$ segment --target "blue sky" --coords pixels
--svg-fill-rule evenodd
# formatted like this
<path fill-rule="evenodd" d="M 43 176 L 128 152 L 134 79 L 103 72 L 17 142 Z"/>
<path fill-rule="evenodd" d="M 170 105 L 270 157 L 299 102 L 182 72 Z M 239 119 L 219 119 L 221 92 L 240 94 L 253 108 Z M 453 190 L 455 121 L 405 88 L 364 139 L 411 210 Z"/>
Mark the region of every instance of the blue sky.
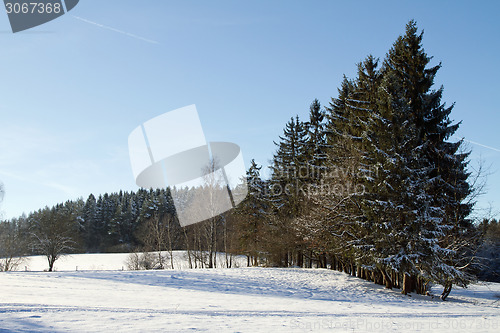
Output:
<path fill-rule="evenodd" d="M 335 95 L 343 74 L 355 76 L 355 64 L 370 54 L 382 58 L 410 19 L 415 19 L 424 32 L 424 46 L 428 54 L 434 56 L 433 64 L 443 62 L 435 83 L 444 86 L 444 102 L 456 104 L 451 119 L 463 121 L 457 136 L 471 140 L 471 166 L 477 167 L 480 158 L 489 169 L 487 194 L 480 198 L 478 208 L 492 206 L 495 213 L 500 206 L 500 139 L 498 135 L 499 107 L 496 100 L 500 89 L 498 55 L 500 51 L 499 3 L 490 0 L 479 3 L 453 1 L 379 1 L 236 1 L 82 0 L 71 12 L 51 22 L 24 32 L 12 34 L 6 14 L 0 14 L 0 37 L 2 44 L 0 55 L 0 179 L 7 190 L 0 208 L 5 219 L 71 199 L 121 190 L 136 190 L 128 155 L 127 139 L 131 131 L 141 123 L 165 112 L 191 104 L 196 104 L 207 140 L 236 142 L 241 146 L 246 162 L 253 158 L 261 164 L 267 165 L 275 150 L 273 140 L 277 140 L 286 122 L 296 114 L 305 119 L 311 102 L 317 97 L 324 106 Z"/>

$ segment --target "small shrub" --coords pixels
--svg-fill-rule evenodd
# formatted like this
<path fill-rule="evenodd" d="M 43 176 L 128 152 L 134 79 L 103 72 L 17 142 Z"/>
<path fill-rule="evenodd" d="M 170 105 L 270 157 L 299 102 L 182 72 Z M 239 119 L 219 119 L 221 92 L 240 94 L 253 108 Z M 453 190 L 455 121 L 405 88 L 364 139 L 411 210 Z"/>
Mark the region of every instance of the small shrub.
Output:
<path fill-rule="evenodd" d="M 129 254 L 126 260 L 125 264 L 128 270 L 144 270 L 159 269 L 163 268 L 161 263 L 165 261 L 165 257 L 160 255 L 156 253 L 147 252 L 142 252 L 140 253 L 135 251 Z"/>

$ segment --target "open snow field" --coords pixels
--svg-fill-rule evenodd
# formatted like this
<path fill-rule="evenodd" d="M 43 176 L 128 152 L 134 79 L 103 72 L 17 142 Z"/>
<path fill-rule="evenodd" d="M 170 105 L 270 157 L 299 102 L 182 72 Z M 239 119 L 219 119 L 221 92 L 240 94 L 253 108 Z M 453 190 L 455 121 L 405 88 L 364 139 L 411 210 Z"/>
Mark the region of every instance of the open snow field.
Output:
<path fill-rule="evenodd" d="M 46 266 L 41 257 L 31 259 L 23 271 L 0 273 L 0 332 L 190 332 L 197 331 L 220 332 L 269 332 L 336 331 L 353 332 L 375 331 L 392 332 L 500 332 L 500 284 L 484 283 L 472 286 L 468 290 L 454 289 L 446 302 L 426 296 L 403 296 L 396 290 L 387 290 L 383 287 L 338 272 L 321 269 L 238 268 L 228 269 L 184 269 L 153 271 L 122 271 L 127 254 L 102 254 L 98 255 L 76 255 L 56 262 L 57 272 L 41 272 Z M 180 252 L 177 260 L 183 261 Z M 440 290 L 435 288 L 434 293 L 439 294 Z"/>
<path fill-rule="evenodd" d="M 130 254 L 128 253 L 98 253 L 94 254 L 81 254 L 67 255 L 63 256 L 54 263 L 54 271 L 72 271 L 95 270 L 127 270 L 127 266 L 126 261 Z M 20 265 L 17 270 L 22 271 L 43 271 L 48 269 L 48 262 L 46 256 L 32 256 L 27 258 L 25 262 Z M 173 265 L 175 269 L 189 269 L 189 264 L 186 251 L 173 251 Z M 246 256 L 233 257 L 233 267 L 241 267 L 246 266 Z M 225 257 L 224 253 L 218 253 L 217 258 L 217 266 L 225 267 Z M 167 251 L 161 253 L 167 257 L 165 263 L 170 269 L 170 259 Z M 156 251 L 151 253 L 157 254 Z"/>

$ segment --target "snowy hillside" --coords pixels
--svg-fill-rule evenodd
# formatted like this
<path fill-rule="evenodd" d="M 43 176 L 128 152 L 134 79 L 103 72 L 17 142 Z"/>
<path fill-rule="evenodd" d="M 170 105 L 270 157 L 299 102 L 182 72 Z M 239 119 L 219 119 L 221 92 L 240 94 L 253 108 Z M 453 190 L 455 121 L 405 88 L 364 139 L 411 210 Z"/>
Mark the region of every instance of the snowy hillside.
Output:
<path fill-rule="evenodd" d="M 233 332 L 371 331 L 472 332 L 498 332 L 500 328 L 500 284 L 483 283 L 466 290 L 453 290 L 448 301 L 442 302 L 437 298 L 401 295 L 398 290 L 387 290 L 382 287 L 335 271 L 315 269 L 252 268 L 142 271 L 121 271 L 126 254 L 98 255 L 77 255 L 57 262 L 58 272 L 35 272 L 37 257 L 30 261 L 30 271 L 0 273 L 0 332 L 190 332 L 194 331 Z M 80 271 L 91 265 L 104 269 L 118 269 L 105 271 Z"/>

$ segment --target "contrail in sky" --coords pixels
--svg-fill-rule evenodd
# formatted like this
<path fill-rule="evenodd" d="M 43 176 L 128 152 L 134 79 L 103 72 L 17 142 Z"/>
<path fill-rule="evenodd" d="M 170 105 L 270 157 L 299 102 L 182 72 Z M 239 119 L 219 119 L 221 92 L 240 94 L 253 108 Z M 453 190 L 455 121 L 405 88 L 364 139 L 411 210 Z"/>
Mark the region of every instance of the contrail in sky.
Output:
<path fill-rule="evenodd" d="M 472 144 L 473 144 L 489 149 L 493 150 L 497 152 L 500 152 L 500 149 L 499 149 L 489 146 L 476 142 L 470 140 L 464 139 L 464 141 L 466 141 Z"/>
<path fill-rule="evenodd" d="M 160 43 L 154 40 L 152 40 L 133 34 L 123 31 L 119 30 L 115 28 L 104 25 L 78 16 L 73 16 L 73 17 L 81 21 L 106 29 L 131 37 L 137 39 L 150 43 L 155 44 L 160 44 Z"/>
<path fill-rule="evenodd" d="M 451 137 L 456 140 L 462 140 L 472 144 L 480 146 L 497 152 L 500 152 L 500 149 L 486 145 L 473 141 L 463 138 L 459 138 L 455 136 Z"/>

